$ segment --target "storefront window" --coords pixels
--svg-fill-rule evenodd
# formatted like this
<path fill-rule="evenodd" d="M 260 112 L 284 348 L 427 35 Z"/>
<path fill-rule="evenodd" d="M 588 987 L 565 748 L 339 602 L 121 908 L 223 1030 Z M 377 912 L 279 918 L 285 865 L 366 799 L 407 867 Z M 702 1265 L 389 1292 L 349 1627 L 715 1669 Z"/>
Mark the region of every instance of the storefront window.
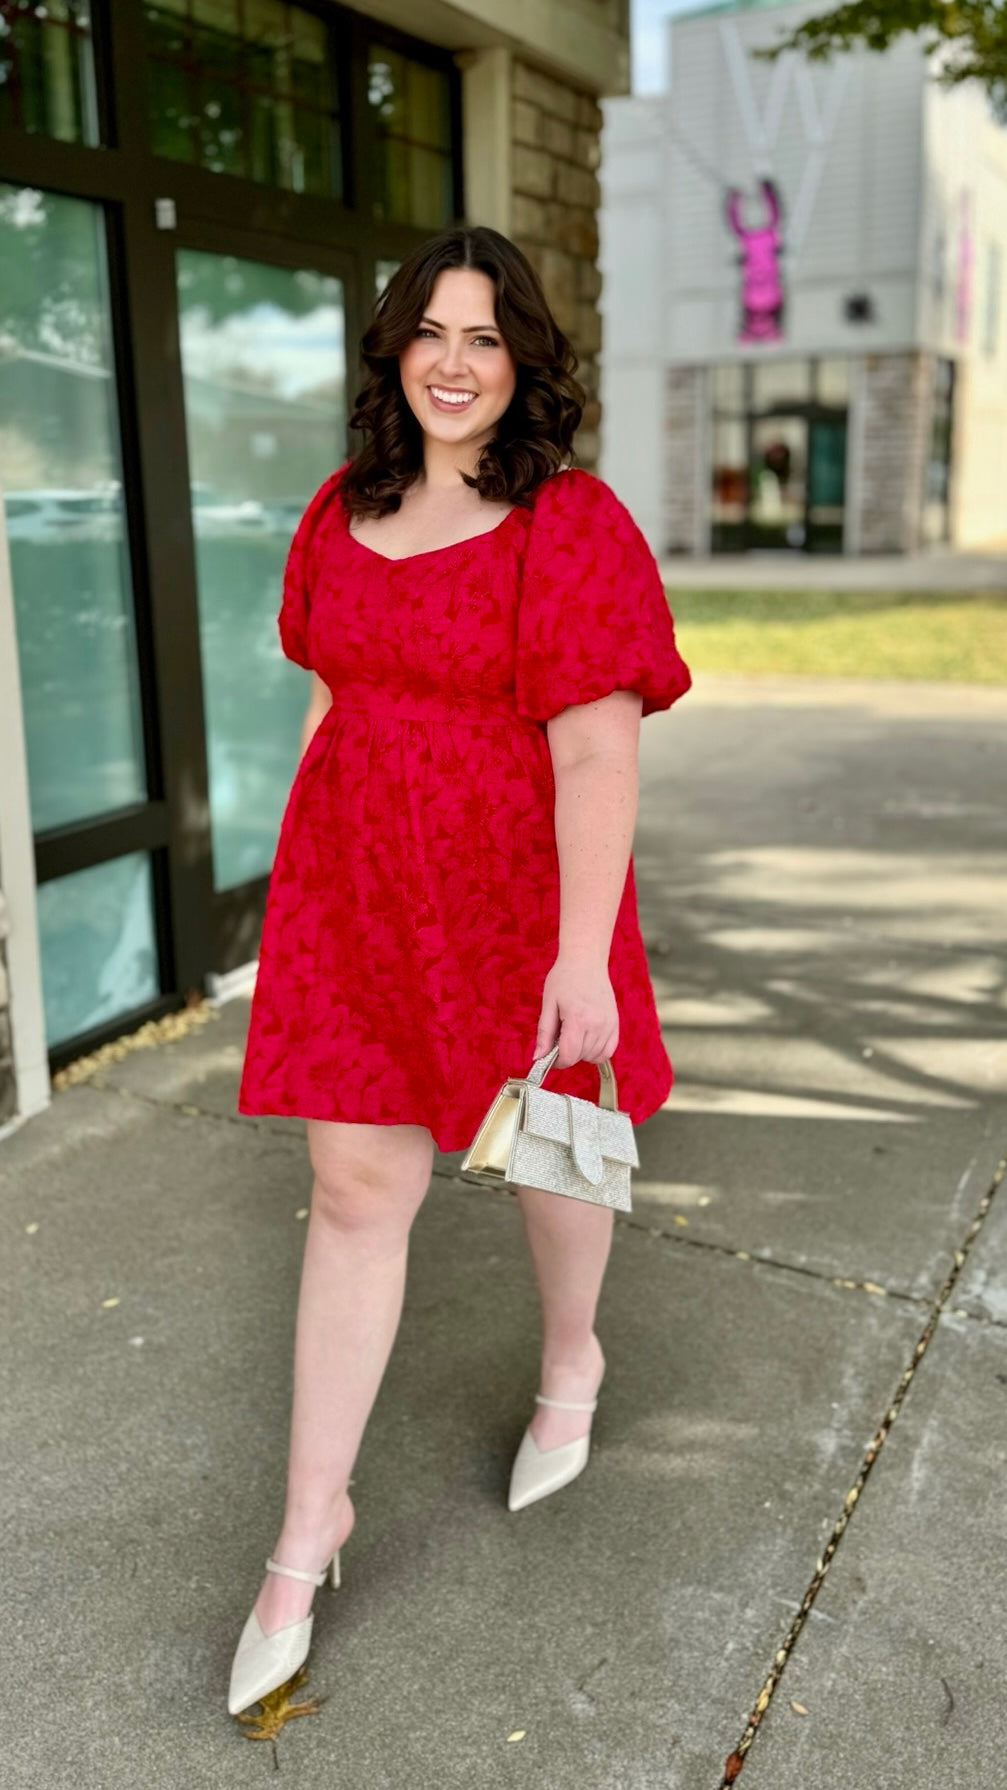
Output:
<path fill-rule="evenodd" d="M 783 409 L 808 403 L 812 396 L 811 375 L 812 363 L 806 360 L 761 362 L 752 367 L 752 409 L 757 412 Z"/>
<path fill-rule="evenodd" d="M 32 824 L 36 835 L 113 815 L 144 803 L 148 794 L 140 698 L 133 594 L 125 515 L 103 211 L 86 200 L 0 185 L 0 476 L 12 580 Z M 160 992 L 150 854 L 139 852 L 40 882 L 37 898 L 46 1034 L 49 1048 L 142 1005 Z"/>
<path fill-rule="evenodd" d="M 122 1013 L 134 1011 L 154 999 L 160 989 L 151 860 L 146 853 L 132 853 L 41 884 L 37 899 L 46 1035 L 49 1048 L 94 1029 Z"/>
<path fill-rule="evenodd" d="M 819 404 L 830 407 L 847 407 L 849 400 L 849 362 L 844 357 L 818 360 L 816 379 L 816 396 Z"/>
<path fill-rule="evenodd" d="M 149 62 L 152 145 L 155 153 L 294 191 L 342 197 L 343 183 L 338 94 L 328 29 L 322 18 L 281 0 L 158 0 L 145 6 Z"/>
<path fill-rule="evenodd" d="M 922 521 L 923 540 L 927 544 L 946 542 L 949 538 L 949 493 L 952 447 L 954 363 L 946 358 L 933 361 L 930 442 L 925 470 Z"/>
<path fill-rule="evenodd" d="M 747 431 L 743 420 L 717 418 L 713 426 L 712 520 L 716 528 L 743 524 L 746 515 L 748 499 Z"/>
<path fill-rule="evenodd" d="M 379 220 L 433 227 L 449 222 L 454 214 L 454 194 L 450 86 L 448 73 L 379 44 L 371 44 L 368 65 L 368 98 L 372 109 L 377 139 L 374 214 Z"/>
<path fill-rule="evenodd" d="M 375 270 L 375 299 L 380 298 L 392 276 L 400 265 L 399 261 L 387 259 L 378 259 Z"/>
<path fill-rule="evenodd" d="M 133 597 L 126 533 L 102 209 L 83 200 L 0 184 L 0 471 L 13 585 L 33 827 L 38 832 L 86 819 L 144 800 L 147 795 L 133 615 Z"/>
<path fill-rule="evenodd" d="M 345 306 L 342 283 L 335 277 L 194 250 L 180 250 L 176 261 L 209 772 L 214 887 L 221 891 L 267 874 L 293 770 L 305 699 L 306 673 L 282 656 L 276 625 L 284 562 L 294 529 L 311 495 L 344 457 L 346 438 Z"/>
<path fill-rule="evenodd" d="M 93 54 L 88 0 L 49 0 L 43 5 L 36 0 L 5 0 L 0 7 L 0 123 L 65 141 L 93 145 L 99 142 Z"/>
<path fill-rule="evenodd" d="M 847 359 L 839 357 L 796 361 L 750 360 L 713 367 L 711 547 L 714 552 L 760 549 L 834 552 L 842 550 L 845 506 L 846 432 L 849 383 Z"/>
<path fill-rule="evenodd" d="M 745 366 L 741 364 L 716 366 L 713 370 L 713 399 L 714 411 L 719 415 L 742 416 L 746 408 L 745 385 Z"/>

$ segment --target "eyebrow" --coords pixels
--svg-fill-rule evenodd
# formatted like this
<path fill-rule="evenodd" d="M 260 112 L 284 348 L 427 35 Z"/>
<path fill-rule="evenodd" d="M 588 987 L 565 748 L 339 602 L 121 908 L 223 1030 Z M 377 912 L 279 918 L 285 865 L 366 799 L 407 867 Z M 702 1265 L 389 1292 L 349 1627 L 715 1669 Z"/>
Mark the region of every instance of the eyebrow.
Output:
<path fill-rule="evenodd" d="M 499 333 L 498 326 L 494 325 L 467 326 L 462 333 Z M 431 317 L 424 315 L 420 321 L 432 324 L 439 329 L 444 329 L 444 325 Z"/>

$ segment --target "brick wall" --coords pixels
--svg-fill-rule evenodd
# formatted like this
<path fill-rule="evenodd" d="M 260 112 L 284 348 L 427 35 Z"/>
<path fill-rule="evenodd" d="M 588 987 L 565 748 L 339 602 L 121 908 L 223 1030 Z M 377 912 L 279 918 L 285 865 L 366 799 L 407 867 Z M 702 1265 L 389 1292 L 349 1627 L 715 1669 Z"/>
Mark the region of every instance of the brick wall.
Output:
<path fill-rule="evenodd" d="M 922 495 L 930 425 L 932 358 L 920 353 L 867 355 L 865 362 L 859 549 L 860 553 L 913 552 L 920 546 Z"/>
<path fill-rule="evenodd" d="M 708 403 L 706 369 L 698 366 L 676 365 L 666 368 L 664 460 L 662 485 L 664 501 L 662 550 L 672 554 L 707 552 L 709 464 L 706 417 Z"/>
<path fill-rule="evenodd" d="M 597 266 L 600 190 L 596 172 L 600 159 L 601 109 L 591 95 L 515 59 L 512 88 L 512 237 L 538 271 L 556 320 L 571 341 L 580 361 L 577 374 L 589 397 L 575 445 L 580 463 L 591 469 L 597 464 L 600 415 L 598 356 L 601 344 L 601 321 L 598 305 L 602 279 Z"/>

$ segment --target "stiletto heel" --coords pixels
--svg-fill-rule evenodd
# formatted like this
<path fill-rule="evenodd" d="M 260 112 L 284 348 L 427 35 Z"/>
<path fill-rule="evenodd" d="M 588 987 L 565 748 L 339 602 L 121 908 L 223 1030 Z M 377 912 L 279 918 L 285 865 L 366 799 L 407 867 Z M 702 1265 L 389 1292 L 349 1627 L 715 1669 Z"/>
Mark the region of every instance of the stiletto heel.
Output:
<path fill-rule="evenodd" d="M 582 1472 L 588 1461 L 590 1448 L 590 1433 L 549 1450 L 539 1449 L 529 1427 L 525 1432 L 513 1464 L 508 1494 L 508 1509 L 514 1511 L 519 1510 L 568 1484 Z M 536 1393 L 536 1402 L 559 1409 L 594 1412 L 598 1402 L 597 1398 L 587 1402 L 558 1400 Z"/>
<path fill-rule="evenodd" d="M 263 1631 L 253 1608 L 244 1626 L 233 1661 L 228 1696 L 228 1711 L 234 1715 L 258 1702 L 293 1676 L 309 1655 L 314 1613 L 267 1635 Z M 341 1584 L 338 1548 L 321 1572 L 315 1573 L 282 1565 L 270 1558 L 266 1562 L 266 1570 L 319 1586 L 330 1576 L 334 1589 Z"/>

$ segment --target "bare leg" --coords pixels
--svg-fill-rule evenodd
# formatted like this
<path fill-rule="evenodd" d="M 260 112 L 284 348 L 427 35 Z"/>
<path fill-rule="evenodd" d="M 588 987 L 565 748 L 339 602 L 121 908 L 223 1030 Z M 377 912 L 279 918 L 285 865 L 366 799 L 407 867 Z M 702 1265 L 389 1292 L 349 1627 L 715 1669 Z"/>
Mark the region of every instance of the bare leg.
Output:
<path fill-rule="evenodd" d="M 610 1250 L 613 1222 L 612 1210 L 522 1185 L 517 1192 L 541 1302 L 543 1346 L 540 1388 L 544 1395 L 579 1402 L 595 1397 L 604 1367 L 604 1356 L 594 1330 L 596 1309 Z M 530 1426 L 537 1445 L 545 1450 L 586 1434 L 592 1421 L 589 1413 L 564 1412 L 537 1404 Z"/>
<path fill-rule="evenodd" d="M 314 1176 L 297 1311 L 286 1505 L 282 1528 L 272 1553 L 283 1564 L 318 1571 L 345 1540 L 353 1524 L 353 1507 L 346 1489 L 370 1411 L 376 1397 L 398 1326 L 404 1296 L 409 1231 L 429 1184 L 433 1158 L 431 1133 L 420 1125 L 372 1125 L 307 1121 L 308 1143 Z M 267 1573 L 254 1606 L 265 1633 L 301 1619 L 310 1607 L 314 1587 Z"/>

